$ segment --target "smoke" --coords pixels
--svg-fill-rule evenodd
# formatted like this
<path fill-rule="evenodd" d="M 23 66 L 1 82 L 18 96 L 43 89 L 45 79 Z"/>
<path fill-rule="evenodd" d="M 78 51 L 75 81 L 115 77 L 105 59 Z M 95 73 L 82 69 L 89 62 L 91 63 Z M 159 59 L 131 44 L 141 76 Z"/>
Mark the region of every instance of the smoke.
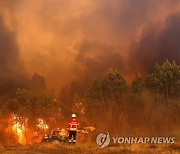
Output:
<path fill-rule="evenodd" d="M 107 69 L 108 69 L 112 68 L 117 69 L 121 68 L 124 72 L 123 63 L 124 62 L 121 56 L 116 50 L 115 48 L 97 41 L 96 42 L 84 40 L 79 44 L 78 49 L 79 52 L 76 57 L 76 61 L 80 63 L 84 68 L 83 72 L 86 72 L 86 75 L 93 77 L 95 75 L 104 75 L 105 72 L 106 74 Z"/>
<path fill-rule="evenodd" d="M 2 99 L 2 95 L 4 98 L 4 96 L 11 95 L 16 91 L 17 87 L 27 87 L 27 77 L 24 73 L 24 69 L 21 61 L 19 56 L 20 52 L 16 41 L 16 34 L 13 32 L 6 26 L 4 21 L 1 15 L 0 16 L 0 94 L 1 98 L 0 99 Z"/>
<path fill-rule="evenodd" d="M 19 59 L 18 60 L 19 52 L 18 47 L 16 41 L 15 33 L 11 31 L 6 27 L 4 22 L 2 18 L 2 16 L 0 16 L 0 66 L 1 72 L 5 72 L 7 73 L 14 72 L 15 69 L 19 69 L 21 71 L 20 67 L 21 67 Z"/>
<path fill-rule="evenodd" d="M 126 79 L 130 79 L 134 73 L 145 73 L 150 72 L 155 62 L 160 62 L 166 59 L 175 59 L 179 64 L 179 18 L 180 2 L 177 0 L 153 0 L 149 1 L 141 0 L 100 0 L 96 1 L 86 0 L 81 1 L 71 0 L 40 0 L 36 1 L 26 0 L 10 1 L 0 1 L 0 11 L 1 15 L 0 32 L 7 37 L 2 37 L 5 42 L 8 51 L 7 54 L 0 48 L 3 59 L 1 66 L 7 67 L 13 70 L 18 70 L 13 66 L 20 67 L 18 60 L 23 61 L 24 71 L 31 75 L 35 72 L 45 77 L 49 90 L 53 89 L 57 92 L 66 85 L 75 82 L 82 87 L 87 86 L 93 78 L 97 78 L 102 76 L 110 69 L 117 69 L 124 75 Z"/>
<path fill-rule="evenodd" d="M 136 70 L 133 71 L 137 71 L 139 67 L 140 68 L 144 71 L 149 73 L 151 69 L 152 71 L 152 67 L 156 62 L 160 63 L 164 61 L 165 59 L 174 60 L 179 64 L 180 62 L 180 46 L 179 42 L 180 38 L 180 28 L 179 30 L 180 24 L 180 15 L 178 14 L 173 14 L 167 18 L 165 22 L 165 26 L 162 31 L 158 34 L 158 27 L 148 26 L 148 31 L 144 33 L 143 37 L 140 40 L 140 41 L 135 44 L 132 45 L 131 53 L 129 54 L 130 56 L 130 65 L 132 65 L 136 64 Z"/>

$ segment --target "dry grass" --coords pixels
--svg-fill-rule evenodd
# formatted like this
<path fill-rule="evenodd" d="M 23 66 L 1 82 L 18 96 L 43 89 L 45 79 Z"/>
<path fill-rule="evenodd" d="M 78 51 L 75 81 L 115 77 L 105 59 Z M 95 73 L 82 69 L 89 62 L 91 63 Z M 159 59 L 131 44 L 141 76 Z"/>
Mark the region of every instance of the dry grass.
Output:
<path fill-rule="evenodd" d="M 77 143 L 76 145 L 65 143 L 61 143 L 57 144 L 40 144 L 21 146 L 23 145 L 5 146 L 0 148 L 0 153 L 9 154 L 55 154 L 62 153 L 60 154 L 71 153 L 75 154 L 86 153 L 104 153 L 117 153 L 132 154 L 130 153 L 137 154 L 159 154 L 163 153 L 168 154 L 176 154 L 180 153 L 180 144 L 156 145 L 155 146 L 151 145 L 139 145 L 135 144 L 129 145 L 112 145 L 107 147 L 103 149 L 97 147 L 97 145 L 93 144 L 89 145 L 87 144 Z"/>

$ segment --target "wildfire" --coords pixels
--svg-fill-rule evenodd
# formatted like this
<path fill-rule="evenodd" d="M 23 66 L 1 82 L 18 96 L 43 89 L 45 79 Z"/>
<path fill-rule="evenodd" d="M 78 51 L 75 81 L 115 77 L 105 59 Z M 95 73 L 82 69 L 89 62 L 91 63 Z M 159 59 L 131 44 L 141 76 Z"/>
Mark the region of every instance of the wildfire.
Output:
<path fill-rule="evenodd" d="M 25 128 L 24 125 L 22 125 L 18 123 L 14 124 L 13 124 L 12 128 L 13 132 L 15 132 L 17 134 L 18 138 L 18 142 L 22 144 L 23 144 L 25 140 L 24 131 Z"/>
<path fill-rule="evenodd" d="M 39 118 L 38 120 L 38 124 L 36 126 L 44 132 L 44 131 L 48 130 L 49 127 L 48 126 L 43 119 Z"/>
<path fill-rule="evenodd" d="M 18 143 L 23 144 L 27 143 L 26 142 L 26 139 L 25 132 L 26 134 L 25 129 L 26 131 L 25 127 L 25 123 L 21 117 L 19 115 L 13 114 L 12 121 L 12 131 L 16 136 L 17 134 Z"/>
<path fill-rule="evenodd" d="M 9 126 L 6 131 L 7 131 L 8 135 L 9 134 L 13 133 L 12 134 L 14 137 L 14 142 L 21 144 L 29 144 L 37 142 L 40 142 L 45 132 L 46 133 L 48 131 L 49 127 L 46 123 L 42 118 L 38 118 L 37 121 L 36 128 L 33 129 L 33 128 L 28 127 L 28 119 L 24 117 L 19 116 L 21 115 L 15 114 L 13 113 L 9 119 L 8 121 L 9 125 Z"/>

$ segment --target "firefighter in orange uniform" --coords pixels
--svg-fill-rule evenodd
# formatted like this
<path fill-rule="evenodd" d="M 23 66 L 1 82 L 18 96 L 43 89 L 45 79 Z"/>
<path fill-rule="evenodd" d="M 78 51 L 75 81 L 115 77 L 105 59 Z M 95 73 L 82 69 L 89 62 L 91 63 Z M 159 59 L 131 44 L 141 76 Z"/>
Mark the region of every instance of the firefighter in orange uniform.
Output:
<path fill-rule="evenodd" d="M 77 129 L 79 125 L 79 122 L 77 118 L 76 120 L 76 116 L 73 112 L 72 117 L 70 120 L 67 128 L 69 132 L 69 142 L 70 144 L 73 140 L 73 143 L 76 143 L 76 137 Z"/>

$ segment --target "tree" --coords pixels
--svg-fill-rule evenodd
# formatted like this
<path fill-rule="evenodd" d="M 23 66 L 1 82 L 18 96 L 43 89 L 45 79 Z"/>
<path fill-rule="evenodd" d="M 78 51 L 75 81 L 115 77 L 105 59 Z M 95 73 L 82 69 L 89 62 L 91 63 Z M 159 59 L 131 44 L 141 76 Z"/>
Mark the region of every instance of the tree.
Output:
<path fill-rule="evenodd" d="M 120 97 L 121 97 L 121 94 L 127 90 L 127 86 L 124 78 L 117 72 L 112 70 L 113 71 L 111 71 L 107 74 L 105 78 L 102 82 L 102 88 L 104 96 L 110 100 L 114 100 L 118 102 Z"/>
<path fill-rule="evenodd" d="M 12 113 L 16 113 L 21 116 L 24 117 L 28 118 L 31 124 L 31 126 L 35 126 L 36 119 L 39 118 L 43 118 L 47 120 L 54 118 L 60 118 L 61 110 L 61 105 L 59 101 L 55 99 L 53 95 L 52 94 L 40 93 L 37 94 L 30 91 L 26 89 L 18 89 L 14 98 L 10 99 L 6 102 L 4 103 L 3 108 L 6 112 L 10 114 Z"/>
<path fill-rule="evenodd" d="M 153 76 L 155 75 L 151 74 L 147 76 L 145 80 L 146 86 L 146 87 L 157 94 L 160 90 L 161 89 L 161 85 L 158 79 Z"/>
<path fill-rule="evenodd" d="M 72 111 L 76 113 L 83 114 L 84 114 L 84 102 L 83 101 L 77 93 L 76 92 L 73 100 Z"/>
<path fill-rule="evenodd" d="M 86 94 L 86 97 L 87 101 L 93 102 L 96 104 L 93 104 L 98 106 L 99 103 L 97 102 L 104 101 L 102 97 L 102 82 L 99 80 L 94 80 L 92 84 L 88 90 Z"/>
<path fill-rule="evenodd" d="M 133 92 L 138 93 L 139 94 L 143 92 L 141 91 L 143 91 L 145 87 L 145 83 L 141 75 L 136 75 L 138 76 L 135 76 L 132 82 L 132 88 Z"/>
<path fill-rule="evenodd" d="M 176 95 L 178 95 L 180 90 L 180 66 L 177 65 L 175 61 L 171 61 L 173 62 L 171 64 L 167 59 L 162 65 L 156 64 L 154 67 L 154 72 L 149 76 L 148 77 L 146 81 L 147 81 L 147 86 L 151 88 L 157 89 L 157 91 L 161 91 L 164 97 L 167 99 L 171 96 Z"/>
<path fill-rule="evenodd" d="M 98 114 L 102 108 L 103 104 L 104 104 L 104 100 L 102 90 L 102 81 L 98 80 L 94 80 L 91 86 L 90 87 L 87 91 L 85 95 L 86 106 L 85 111 L 87 116 L 92 117 L 92 116 L 96 116 L 96 112 Z"/>
<path fill-rule="evenodd" d="M 122 110 L 123 110 L 125 105 L 122 94 L 126 91 L 127 87 L 126 83 L 124 79 L 118 72 L 114 71 L 110 71 L 102 80 L 94 80 L 92 84 L 88 90 L 85 96 L 86 100 L 86 113 L 92 119 L 93 116 L 95 120 L 96 119 L 99 119 L 99 117 L 107 119 L 108 122 L 110 122 L 105 124 L 110 126 L 111 128 L 110 119 L 115 118 L 117 119 L 120 111 L 119 109 L 120 105 Z M 114 111 L 117 111 L 115 115 L 114 112 Z"/>

